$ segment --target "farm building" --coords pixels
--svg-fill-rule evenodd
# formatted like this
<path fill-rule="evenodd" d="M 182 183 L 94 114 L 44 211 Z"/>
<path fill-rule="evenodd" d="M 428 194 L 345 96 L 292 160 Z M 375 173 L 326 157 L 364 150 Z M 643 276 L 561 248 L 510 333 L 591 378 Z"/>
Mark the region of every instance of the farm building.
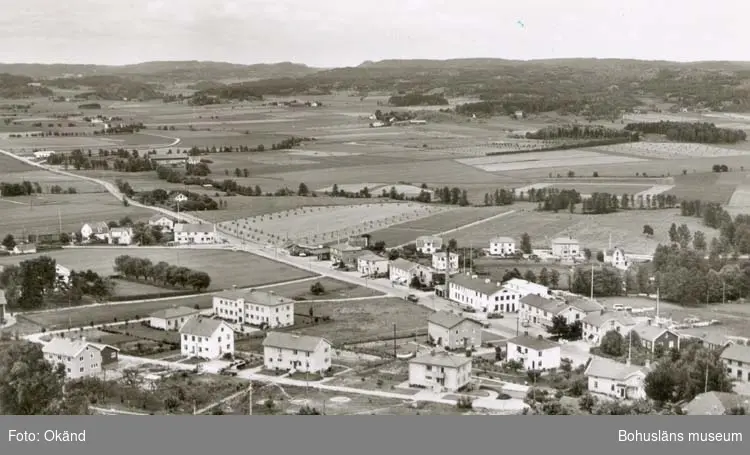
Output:
<path fill-rule="evenodd" d="M 148 219 L 148 224 L 151 226 L 156 226 L 160 227 L 163 231 L 170 231 L 174 228 L 175 220 L 168 216 L 161 214 L 157 214 Z"/>
<path fill-rule="evenodd" d="M 455 392 L 469 384 L 471 380 L 472 358 L 464 355 L 453 355 L 446 352 L 434 352 L 409 360 L 409 385 L 413 387 L 427 388 L 442 392 Z"/>
<path fill-rule="evenodd" d="M 593 393 L 599 394 L 618 399 L 641 399 L 646 397 L 645 388 L 645 378 L 648 372 L 647 368 L 596 356 L 593 356 L 584 372 L 588 382 L 588 390 Z"/>
<path fill-rule="evenodd" d="M 729 377 L 745 384 L 750 383 L 750 346 L 743 345 L 732 343 L 721 353 L 720 357 L 726 366 Z"/>
<path fill-rule="evenodd" d="M 157 164 L 157 166 L 161 165 L 166 166 L 173 166 L 182 165 L 187 162 L 187 155 L 179 156 L 181 155 L 170 155 L 154 156 L 152 155 L 149 159 Z"/>
<path fill-rule="evenodd" d="M 218 359 L 225 355 L 234 353 L 234 331 L 227 323 L 219 319 L 214 319 L 197 315 L 187 320 L 179 330 L 181 339 L 181 354 L 185 356 L 209 359 Z"/>
<path fill-rule="evenodd" d="M 130 227 L 117 227 L 110 230 L 110 235 L 109 242 L 113 244 L 122 245 L 130 245 L 133 240 L 133 229 Z"/>
<path fill-rule="evenodd" d="M 588 314 L 582 321 L 583 335 L 583 339 L 588 342 L 595 345 L 599 345 L 606 332 L 615 331 L 624 337 L 636 326 L 636 321 L 628 314 L 624 312 L 608 312 L 603 310 Z"/>
<path fill-rule="evenodd" d="M 389 262 L 387 258 L 379 256 L 373 253 L 367 253 L 357 258 L 357 269 L 360 274 L 368 276 L 378 276 L 388 274 L 388 268 Z"/>
<path fill-rule="evenodd" d="M 213 310 L 215 315 L 238 326 L 240 332 L 244 332 L 246 326 L 274 328 L 294 325 L 294 301 L 278 295 L 272 292 L 267 292 L 250 289 L 248 290 L 237 290 L 223 291 L 213 295 Z"/>
<path fill-rule="evenodd" d="M 37 252 L 37 248 L 35 244 L 31 243 L 24 243 L 15 245 L 11 253 L 17 255 L 29 254 L 33 254 Z"/>
<path fill-rule="evenodd" d="M 489 254 L 495 256 L 507 256 L 514 255 L 516 251 L 515 242 L 512 238 L 508 237 L 495 237 L 490 240 Z"/>
<path fill-rule="evenodd" d="M 57 278 L 58 283 L 67 284 L 71 281 L 70 280 L 71 270 L 57 263 L 56 263 L 55 267 L 55 271 Z"/>
<path fill-rule="evenodd" d="M 499 283 L 493 283 L 489 280 L 480 279 L 475 276 L 473 277 L 467 274 L 460 274 L 450 278 L 447 284 L 449 300 L 457 303 L 465 307 L 471 308 L 476 311 L 495 313 L 517 312 L 520 306 L 519 300 L 521 295 L 515 291 L 504 287 Z"/>
<path fill-rule="evenodd" d="M 91 222 L 83 224 L 80 230 L 81 235 L 84 240 L 96 239 L 104 241 L 109 241 L 110 235 L 110 228 L 106 222 L 101 221 L 99 222 Z"/>
<path fill-rule="evenodd" d="M 660 327 L 656 325 L 652 325 L 650 322 L 645 324 L 640 324 L 634 327 L 633 332 L 637 334 L 641 344 L 645 348 L 650 350 L 653 355 L 657 349 L 666 351 L 672 349 L 679 349 L 680 345 L 680 336 L 674 331 L 664 327 Z"/>
<path fill-rule="evenodd" d="M 46 159 L 55 154 L 55 151 L 47 150 L 45 151 L 39 151 L 33 152 L 33 154 L 34 158 L 41 159 Z"/>
<path fill-rule="evenodd" d="M 507 351 L 506 360 L 520 362 L 525 370 L 540 371 L 544 371 L 555 370 L 560 367 L 561 359 L 561 352 L 560 345 L 545 339 L 540 336 L 536 338 L 524 334 L 507 341 Z"/>
<path fill-rule="evenodd" d="M 575 239 L 562 237 L 560 238 L 553 239 L 551 243 L 552 255 L 562 259 L 573 259 L 579 257 L 581 253 L 580 243 Z"/>
<path fill-rule="evenodd" d="M 725 415 L 730 411 L 736 408 L 744 408 L 746 413 L 750 413 L 750 396 L 732 393 L 711 391 L 699 394 L 683 408 L 684 415 Z"/>
<path fill-rule="evenodd" d="M 271 370 L 294 371 L 314 373 L 321 373 L 331 368 L 331 343 L 326 339 L 319 337 L 300 335 L 282 332 L 269 332 L 263 341 L 264 361 L 265 368 Z"/>
<path fill-rule="evenodd" d="M 179 244 L 211 244 L 216 242 L 216 234 L 215 225 L 209 224 L 191 224 L 179 223 L 174 225 L 174 240 Z"/>
<path fill-rule="evenodd" d="M 458 272 L 459 268 L 459 254 L 451 252 L 437 252 L 432 254 L 432 267 L 435 271 L 451 274 Z"/>
<path fill-rule="evenodd" d="M 45 359 L 54 365 L 61 364 L 65 365 L 66 379 L 76 379 L 88 376 L 96 376 L 101 373 L 104 362 L 111 363 L 113 351 L 116 361 L 119 350 L 110 346 L 91 343 L 87 342 L 85 338 L 75 340 L 59 337 L 54 337 L 49 342 L 44 345 L 42 349 Z M 107 353 L 106 358 L 103 358 L 103 353 Z"/>
<path fill-rule="evenodd" d="M 513 278 L 502 284 L 508 288 L 517 291 L 521 296 L 536 295 L 543 297 L 549 297 L 551 293 L 550 289 L 545 286 L 531 282 L 518 278 Z"/>
<path fill-rule="evenodd" d="M 480 347 L 482 342 L 482 325 L 476 320 L 445 311 L 433 312 L 428 317 L 428 335 L 431 341 L 437 346 L 450 350 Z"/>
<path fill-rule="evenodd" d="M 171 331 L 178 331 L 187 320 L 193 316 L 198 315 L 201 311 L 196 309 L 182 306 L 157 311 L 149 316 L 149 325 L 153 328 Z"/>
<path fill-rule="evenodd" d="M 418 252 L 425 254 L 432 254 L 442 249 L 443 245 L 443 239 L 439 237 L 435 236 L 421 236 L 416 239 L 416 248 Z"/>
<path fill-rule="evenodd" d="M 188 197 L 185 195 L 181 193 L 179 193 L 174 197 L 174 201 L 178 203 L 188 202 Z"/>

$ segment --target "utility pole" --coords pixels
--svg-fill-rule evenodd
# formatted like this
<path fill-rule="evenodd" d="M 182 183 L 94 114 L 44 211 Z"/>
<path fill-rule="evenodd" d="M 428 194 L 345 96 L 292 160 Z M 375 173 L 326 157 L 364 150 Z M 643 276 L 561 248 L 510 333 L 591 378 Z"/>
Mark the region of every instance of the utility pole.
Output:
<path fill-rule="evenodd" d="M 594 298 L 594 266 L 592 263 L 591 270 L 591 274 L 590 293 L 590 299 L 593 300 Z"/>
<path fill-rule="evenodd" d="M 248 407 L 247 411 L 248 415 L 252 415 L 253 413 L 252 409 L 253 397 L 253 384 L 251 380 L 248 390 Z"/>
<path fill-rule="evenodd" d="M 61 212 L 59 208 L 58 209 L 58 220 L 59 234 L 62 234 L 62 229 Z"/>
<path fill-rule="evenodd" d="M 631 363 L 632 343 L 632 330 L 630 330 L 629 333 L 629 338 L 628 353 L 627 364 L 630 365 Z"/>
<path fill-rule="evenodd" d="M 705 370 L 704 389 L 704 393 L 708 392 L 708 382 L 709 374 L 708 363 L 706 363 Z"/>
<path fill-rule="evenodd" d="M 396 335 L 396 323 L 393 323 L 393 350 L 394 358 L 398 357 L 397 356 L 397 352 Z"/>
<path fill-rule="evenodd" d="M 722 303 L 725 304 L 726 302 L 726 283 L 723 279 L 722 283 L 723 285 L 722 299 Z"/>

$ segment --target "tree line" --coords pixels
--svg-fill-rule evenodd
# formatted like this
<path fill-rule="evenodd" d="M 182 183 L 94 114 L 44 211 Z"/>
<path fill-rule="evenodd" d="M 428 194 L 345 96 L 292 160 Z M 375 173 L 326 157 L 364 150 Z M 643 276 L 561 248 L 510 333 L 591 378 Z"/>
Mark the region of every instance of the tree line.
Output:
<path fill-rule="evenodd" d="M 601 126 L 593 126 L 566 125 L 562 126 L 549 126 L 538 130 L 534 132 L 526 132 L 526 139 L 544 140 L 567 139 L 602 139 L 623 138 L 632 139 L 634 142 L 639 140 L 637 133 L 620 129 L 609 128 Z"/>
<path fill-rule="evenodd" d="M 42 186 L 37 182 L 32 182 L 24 180 L 20 183 L 12 183 L 0 182 L 0 196 L 4 197 L 25 196 L 35 194 L 42 194 Z"/>
<path fill-rule="evenodd" d="M 719 237 L 712 240 L 709 246 L 710 255 L 716 257 L 723 257 L 730 254 L 736 255 L 743 254 L 750 254 L 750 215 L 738 215 L 733 218 L 720 204 L 711 202 L 703 202 L 699 200 L 681 202 L 681 215 L 700 218 L 705 226 L 719 230 Z"/>
<path fill-rule="evenodd" d="M 496 189 L 494 193 L 485 193 L 484 198 L 484 206 L 499 206 L 512 205 L 514 201 L 515 195 L 515 190 Z"/>
<path fill-rule="evenodd" d="M 448 105 L 449 103 L 447 99 L 441 94 L 431 94 L 433 95 L 418 93 L 407 93 L 409 94 L 391 96 L 388 101 L 388 104 L 399 107 L 410 106 Z"/>
<path fill-rule="evenodd" d="M 190 287 L 198 291 L 202 291 L 208 288 L 211 283 L 211 277 L 205 272 L 195 270 L 185 267 L 172 265 L 163 261 L 153 264 L 150 259 L 133 257 L 126 255 L 122 255 L 115 258 L 114 263 L 114 269 L 116 273 L 131 279 L 147 281 L 151 281 L 156 284 L 173 286 Z"/>
<path fill-rule="evenodd" d="M 706 122 L 685 122 L 661 121 L 657 122 L 651 122 L 629 123 L 624 130 L 638 132 L 645 134 L 659 134 L 664 135 L 670 140 L 683 142 L 702 143 L 734 143 L 745 141 L 747 137 L 745 131 L 737 129 L 719 128 L 715 124 Z"/>

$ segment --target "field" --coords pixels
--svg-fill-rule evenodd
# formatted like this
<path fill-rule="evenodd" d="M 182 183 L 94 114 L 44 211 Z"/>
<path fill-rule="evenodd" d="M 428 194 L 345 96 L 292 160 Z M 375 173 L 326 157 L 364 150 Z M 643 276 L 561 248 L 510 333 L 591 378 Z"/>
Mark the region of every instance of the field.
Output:
<path fill-rule="evenodd" d="M 573 167 L 578 166 L 605 165 L 643 161 L 643 159 L 616 155 L 610 155 L 583 150 L 566 150 L 562 151 L 534 152 L 520 154 L 498 155 L 475 158 L 459 159 L 458 162 L 488 172 L 506 172 L 518 170 L 548 168 L 563 166 Z"/>
<path fill-rule="evenodd" d="M 130 255 L 134 257 L 147 258 L 154 262 L 164 261 L 170 264 L 184 266 L 209 273 L 212 280 L 209 290 L 228 289 L 235 285 L 239 287 L 257 286 L 316 276 L 310 272 L 247 253 L 220 250 L 178 249 L 161 248 L 125 249 L 116 247 L 91 249 L 85 248 L 58 250 L 45 253 L 62 265 L 72 269 L 82 270 L 89 269 L 106 276 L 114 274 L 114 259 L 121 255 Z M 0 258 L 0 265 L 14 264 L 41 254 Z"/>
<path fill-rule="evenodd" d="M 417 220 L 399 224 L 380 230 L 372 232 L 372 241 L 384 241 L 387 246 L 395 246 L 415 241 L 418 236 L 427 235 L 434 235 L 448 231 L 495 216 L 511 209 L 507 207 L 463 207 Z M 496 222 L 501 223 L 504 217 L 500 217 Z M 450 233 L 449 237 L 454 238 L 457 234 Z"/>
<path fill-rule="evenodd" d="M 723 204 L 727 204 L 740 183 L 746 174 L 737 172 L 723 173 L 704 172 L 700 173 L 689 173 L 685 175 L 678 175 L 674 177 L 675 187 L 667 192 L 676 196 L 682 200 L 700 200 L 708 202 L 715 202 Z"/>
<path fill-rule="evenodd" d="M 312 300 L 341 299 L 367 297 L 381 295 L 382 293 L 371 289 L 327 277 L 322 277 L 318 280 L 310 280 L 279 285 L 267 288 L 282 296 L 298 300 Z M 320 295 L 316 295 L 310 292 L 310 287 L 317 282 L 321 282 L 326 292 Z"/>
<path fill-rule="evenodd" d="M 108 193 L 89 193 L 87 194 L 60 194 L 54 195 L 48 194 L 0 199 L 0 209 L 3 219 L 2 226 L 4 235 L 9 233 L 14 235 L 17 239 L 25 238 L 24 234 L 56 234 L 60 232 L 72 232 L 79 231 L 82 225 L 87 222 L 98 221 L 117 221 L 126 216 L 130 217 L 134 221 L 144 221 L 155 213 L 145 208 L 131 206 L 125 207 Z"/>
<path fill-rule="evenodd" d="M 630 155 L 650 159 L 704 158 L 722 158 L 748 154 L 740 150 L 705 144 L 662 142 L 631 142 L 631 143 L 597 147 L 591 149 L 611 153 L 616 153 Z"/>
<path fill-rule="evenodd" d="M 352 235 L 356 235 L 401 222 L 417 219 L 448 210 L 446 207 L 425 205 L 414 203 L 372 203 L 347 206 L 307 207 L 220 223 L 219 228 L 233 235 L 252 241 L 270 241 L 274 239 L 292 239 L 309 244 L 313 243 L 317 244 L 329 242 Z"/>

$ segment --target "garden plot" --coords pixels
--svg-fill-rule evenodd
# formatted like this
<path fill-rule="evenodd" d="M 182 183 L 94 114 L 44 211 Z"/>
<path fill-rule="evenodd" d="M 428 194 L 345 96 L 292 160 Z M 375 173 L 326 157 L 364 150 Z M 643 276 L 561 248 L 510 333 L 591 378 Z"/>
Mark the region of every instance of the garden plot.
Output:
<path fill-rule="evenodd" d="M 488 172 L 504 172 L 517 170 L 597 165 L 627 163 L 645 161 L 641 158 L 605 154 L 581 150 L 564 150 L 566 151 L 534 152 L 520 154 L 498 155 L 478 158 L 458 159 L 457 162 Z"/>
<path fill-rule="evenodd" d="M 328 207 L 307 207 L 220 223 L 219 229 L 249 241 L 274 243 L 285 239 L 297 241 L 308 244 L 321 244 L 388 227 L 388 226 L 430 216 L 450 209 L 446 207 L 431 206 L 414 203 L 381 203 Z"/>
<path fill-rule="evenodd" d="M 745 151 L 704 144 L 683 143 L 630 142 L 631 143 L 597 147 L 593 150 L 597 150 L 608 153 L 615 153 L 631 155 L 651 159 L 697 158 L 716 158 L 747 155 Z"/>

